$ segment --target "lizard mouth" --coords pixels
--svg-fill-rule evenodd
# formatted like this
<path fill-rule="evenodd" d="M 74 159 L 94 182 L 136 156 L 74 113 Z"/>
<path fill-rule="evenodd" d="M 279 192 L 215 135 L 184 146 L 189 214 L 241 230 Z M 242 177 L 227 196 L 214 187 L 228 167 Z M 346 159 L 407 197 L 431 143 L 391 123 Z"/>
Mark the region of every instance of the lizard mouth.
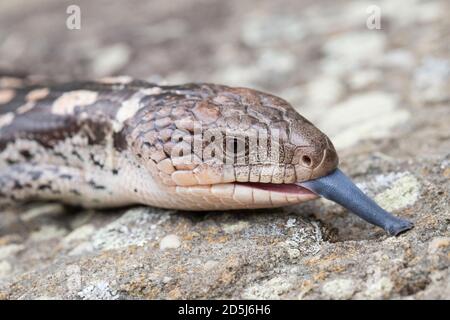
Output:
<path fill-rule="evenodd" d="M 280 184 L 268 183 L 246 182 L 235 182 L 235 184 L 257 189 L 273 192 L 283 193 L 287 194 L 308 195 L 316 195 L 313 192 L 301 186 L 294 184 Z"/>

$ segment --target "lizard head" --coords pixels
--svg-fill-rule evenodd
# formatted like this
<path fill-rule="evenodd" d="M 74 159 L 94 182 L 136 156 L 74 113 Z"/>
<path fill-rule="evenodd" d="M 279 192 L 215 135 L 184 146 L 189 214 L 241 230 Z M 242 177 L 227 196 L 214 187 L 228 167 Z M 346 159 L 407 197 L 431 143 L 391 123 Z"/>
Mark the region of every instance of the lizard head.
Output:
<path fill-rule="evenodd" d="M 127 140 L 135 157 L 151 174 L 156 183 L 173 192 L 172 203 L 167 203 L 169 207 L 189 209 L 214 209 L 251 208 L 279 206 L 305 201 L 318 196 L 296 185 L 296 183 L 325 176 L 336 168 L 338 163 L 337 153 L 328 137 L 302 116 L 287 102 L 280 98 L 251 89 L 201 84 L 176 87 L 162 87 L 158 94 L 148 96 L 148 101 L 141 101 L 145 105 L 131 120 L 133 129 L 128 135 Z M 196 194 L 207 200 L 188 202 L 182 194 L 191 194 L 191 199 L 196 199 Z M 180 197 L 181 201 L 176 201 L 175 197 Z"/>

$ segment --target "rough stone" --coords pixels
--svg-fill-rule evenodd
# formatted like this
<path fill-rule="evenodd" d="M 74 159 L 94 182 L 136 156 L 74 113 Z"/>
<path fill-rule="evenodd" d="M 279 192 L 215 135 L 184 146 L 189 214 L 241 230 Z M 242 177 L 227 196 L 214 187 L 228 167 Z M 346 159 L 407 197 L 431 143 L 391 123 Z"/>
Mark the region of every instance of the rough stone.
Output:
<path fill-rule="evenodd" d="M 113 209 L 107 211 L 66 208 L 58 204 L 34 203 L 0 209 L 0 299 L 178 299 L 233 298 L 276 299 L 450 299 L 449 237 L 450 203 L 449 69 L 448 40 L 450 2 L 443 0 L 355 1 L 323 2 L 284 0 L 276 1 L 192 0 L 176 3 L 162 0 L 134 2 L 135 10 L 130 10 L 125 3 L 105 8 L 94 1 L 78 0 L 83 12 L 82 30 L 64 30 L 66 5 L 59 0 L 34 1 L 0 1 L 0 68 L 14 71 L 18 69 L 57 80 L 87 79 L 122 74 L 165 84 L 202 81 L 253 87 L 284 97 L 329 136 L 338 148 L 341 167 L 365 192 L 398 215 L 415 222 L 415 228 L 397 237 L 389 237 L 381 230 L 364 222 L 338 205 L 323 199 L 280 209 L 195 213 L 140 207 Z M 381 30 L 366 30 L 367 8 L 370 4 L 381 6 Z"/>

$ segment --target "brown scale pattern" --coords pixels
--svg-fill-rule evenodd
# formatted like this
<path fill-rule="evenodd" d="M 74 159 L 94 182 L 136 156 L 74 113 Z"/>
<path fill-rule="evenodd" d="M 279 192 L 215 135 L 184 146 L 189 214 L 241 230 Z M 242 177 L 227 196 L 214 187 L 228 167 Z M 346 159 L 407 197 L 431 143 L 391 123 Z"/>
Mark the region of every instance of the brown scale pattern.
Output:
<path fill-rule="evenodd" d="M 205 185 L 238 181 L 242 182 L 291 183 L 325 175 L 336 167 L 338 160 L 335 150 L 328 138 L 308 121 L 300 115 L 284 100 L 269 94 L 245 88 L 235 88 L 211 84 L 187 84 L 175 86 L 161 86 L 137 80 L 126 82 L 79 82 L 47 86 L 36 84 L 23 79 L 12 80 L 3 78 L 0 90 L 0 151 L 17 138 L 36 140 L 44 146 L 51 147 L 62 140 L 84 131 L 88 134 L 90 144 L 105 144 L 108 136 L 113 135 L 114 145 L 118 152 L 127 150 L 134 154 L 139 162 L 166 185 Z M 226 163 L 213 158 L 209 159 L 194 147 L 199 145 L 210 155 L 222 152 Z M 279 135 L 279 143 L 270 143 L 270 131 L 277 128 Z M 273 153 L 278 150 L 278 158 L 264 159 L 266 149 Z M 212 142 L 208 136 L 211 132 L 222 140 Z M 267 140 L 259 139 L 257 132 L 267 132 Z M 113 130 L 118 121 L 121 130 Z M 201 126 L 203 130 L 195 131 L 195 126 Z M 120 118 L 119 114 L 126 114 L 125 119 Z"/>

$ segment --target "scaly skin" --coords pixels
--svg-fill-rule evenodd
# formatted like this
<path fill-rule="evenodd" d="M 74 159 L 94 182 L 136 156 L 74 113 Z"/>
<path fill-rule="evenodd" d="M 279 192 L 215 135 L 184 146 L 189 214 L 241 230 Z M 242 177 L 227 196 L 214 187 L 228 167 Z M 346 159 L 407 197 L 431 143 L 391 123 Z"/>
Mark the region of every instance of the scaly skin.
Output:
<path fill-rule="evenodd" d="M 282 99 L 255 90 L 210 84 L 187 84 L 176 86 L 161 86 L 124 77 L 103 79 L 99 81 L 53 85 L 38 84 L 26 78 L 4 78 L 0 79 L 0 194 L 3 198 L 12 200 L 51 199 L 89 207 L 108 207 L 139 203 L 160 207 L 190 210 L 219 210 L 284 206 L 318 198 L 315 194 L 293 184 L 327 175 L 337 167 L 338 157 L 330 140 Z M 268 150 L 268 158 L 263 156 Z"/>

